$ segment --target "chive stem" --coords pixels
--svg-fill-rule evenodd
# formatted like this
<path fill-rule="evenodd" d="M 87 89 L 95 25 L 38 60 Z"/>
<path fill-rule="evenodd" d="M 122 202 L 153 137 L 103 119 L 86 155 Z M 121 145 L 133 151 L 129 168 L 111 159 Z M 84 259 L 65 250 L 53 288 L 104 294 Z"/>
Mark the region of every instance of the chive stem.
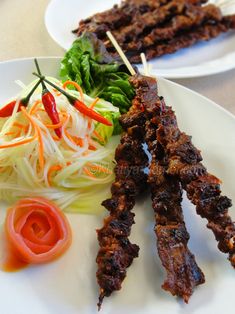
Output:
<path fill-rule="evenodd" d="M 37 76 L 38 77 L 42 80 L 50 85 L 60 92 L 65 96 L 66 96 L 71 104 L 74 104 L 74 101 L 78 100 L 77 99 L 77 98 L 71 95 L 64 90 L 60 88 L 60 87 L 46 79 L 45 76 L 43 76 L 34 72 L 33 71 L 33 75 Z"/>
<path fill-rule="evenodd" d="M 37 59 L 35 57 L 34 62 L 36 66 L 37 71 L 39 75 L 42 75 L 41 72 Z M 45 84 L 43 80 L 41 82 L 43 90 L 46 91 L 47 91 L 47 89 Z"/>
<path fill-rule="evenodd" d="M 34 86 L 30 92 L 27 96 L 21 99 L 21 102 L 24 104 L 28 104 L 30 98 L 40 84 L 41 84 L 42 80 L 41 78 Z"/>

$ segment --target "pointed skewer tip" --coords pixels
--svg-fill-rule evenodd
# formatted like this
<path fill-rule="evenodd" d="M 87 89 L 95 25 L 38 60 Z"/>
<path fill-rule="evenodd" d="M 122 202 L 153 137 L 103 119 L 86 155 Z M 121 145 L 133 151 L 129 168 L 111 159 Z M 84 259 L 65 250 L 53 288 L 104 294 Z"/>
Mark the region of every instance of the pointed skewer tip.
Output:
<path fill-rule="evenodd" d="M 149 68 L 146 57 L 144 53 L 141 53 L 140 55 L 144 70 L 144 74 L 147 76 L 150 76 L 149 69 Z"/>

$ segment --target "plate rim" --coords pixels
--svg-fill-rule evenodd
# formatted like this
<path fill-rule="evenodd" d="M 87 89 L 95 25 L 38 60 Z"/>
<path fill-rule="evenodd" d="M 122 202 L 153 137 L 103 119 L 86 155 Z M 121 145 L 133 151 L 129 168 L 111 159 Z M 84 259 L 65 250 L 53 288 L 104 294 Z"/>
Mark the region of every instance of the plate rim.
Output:
<path fill-rule="evenodd" d="M 173 87 L 178 88 L 183 92 L 185 91 L 190 93 L 196 97 L 199 97 L 207 101 L 207 105 L 213 109 L 213 108 L 220 111 L 223 111 L 225 115 L 233 119 L 233 123 L 235 123 L 235 115 L 234 115 L 219 105 L 215 102 L 204 96 L 182 85 L 163 78 L 159 78 L 159 82 L 163 82 Z M 0 62 L 0 67 L 2 64 L 9 65 L 7 64 L 24 63 L 28 63 L 32 62 L 33 64 L 34 57 L 28 57 L 26 58 L 21 58 L 4 61 Z M 41 303 L 40 298 L 37 299 L 32 298 L 34 304 L 38 304 L 34 301 L 38 299 L 41 305 L 40 308 L 41 313 L 47 313 L 48 311 L 52 313 L 57 312 L 57 308 L 53 308 L 48 305 L 48 309 L 47 307 L 42 311 L 44 304 L 44 299 Z M 39 60 L 44 60 L 44 62 L 49 62 L 52 60 L 59 63 L 62 58 L 58 56 L 52 57 L 54 56 L 48 57 L 42 56 L 44 57 L 38 57 Z M 207 286 L 199 287 L 198 291 L 202 296 L 203 292 L 201 289 L 206 289 L 203 291 L 207 292 L 213 283 L 209 278 L 211 277 L 208 276 Z M 172 304 L 174 310 L 175 308 L 175 302 L 176 302 L 174 298 L 167 294 L 166 293 L 167 297 L 166 304 Z M 103 313 L 109 313 L 109 308 L 114 309 L 113 306 L 109 307 L 109 305 L 105 305 L 106 307 Z M 14 311 L 14 308 L 6 308 L 4 302 L 4 306 L 0 307 L 4 310 Z M 77 308 L 76 311 L 83 313 L 83 311 L 81 308 Z M 181 308 L 177 311 L 187 313 Z M 142 309 L 144 313 L 146 308 L 142 307 Z M 150 311 L 146 310 L 146 312 L 151 313 L 155 313 Z M 189 307 L 188 310 L 192 309 L 192 312 L 194 308 Z M 71 313 L 76 313 L 74 309 L 74 311 L 71 310 Z M 16 304 L 19 304 L 19 301 L 17 299 Z M 231 265 L 228 265 L 228 269 L 230 269 Z M 67 312 L 70 313 L 70 311 L 68 308 Z M 169 299 L 172 303 L 168 303 Z M 226 259 L 224 255 L 224 262 Z M 159 282 L 159 288 L 160 286 L 160 280 Z M 120 308 L 120 312 L 123 310 Z M 167 310 L 168 314 L 170 310 Z M 40 297 L 43 295 L 39 294 Z M 65 309 L 64 305 L 62 308 Z M 195 295 L 197 292 L 195 290 Z M 195 304 L 195 308 L 196 306 L 198 304 Z M 28 313 L 28 310 L 25 311 Z M 132 313 L 132 310 L 129 312 Z M 212 312 L 208 312 L 208 314 L 210 313 Z M 88 313 L 88 311 L 85 312 Z M 194 249 L 193 252 L 194 254 Z M 196 253 L 195 254 L 197 257 Z M 174 300 L 174 305 L 173 303 Z"/>
<path fill-rule="evenodd" d="M 153 68 L 152 73 L 161 77 L 172 79 L 195 78 L 208 76 L 226 72 L 235 68 L 235 49 L 233 52 L 229 52 L 222 57 L 214 59 L 213 61 L 207 61 L 195 66 L 191 66 L 175 68 L 171 69 L 161 69 L 159 70 Z M 57 43 L 60 47 L 66 51 L 69 49 L 67 45 L 63 44 L 59 38 L 57 37 L 49 26 L 50 16 L 53 5 L 61 0 L 50 0 L 45 10 L 44 17 L 44 22 L 46 29 L 48 33 L 55 43 Z"/>
<path fill-rule="evenodd" d="M 168 79 L 154 74 L 156 73 L 152 73 L 152 76 L 163 81 L 167 81 L 167 83 L 177 87 L 179 87 L 198 96 L 202 97 L 202 98 L 210 103 L 210 106 L 215 107 L 222 112 L 223 112 L 229 116 L 235 121 L 235 115 L 231 112 L 214 101 L 207 97 L 194 90 L 187 87 L 176 82 L 172 81 Z M 36 58 L 40 60 L 45 60 L 43 61 L 50 60 L 60 60 L 64 57 L 56 56 L 34 56 L 36 57 L 32 57 L 16 58 L 3 61 L 0 61 L 0 66 L 4 64 L 21 62 L 24 61 L 32 61 Z"/>

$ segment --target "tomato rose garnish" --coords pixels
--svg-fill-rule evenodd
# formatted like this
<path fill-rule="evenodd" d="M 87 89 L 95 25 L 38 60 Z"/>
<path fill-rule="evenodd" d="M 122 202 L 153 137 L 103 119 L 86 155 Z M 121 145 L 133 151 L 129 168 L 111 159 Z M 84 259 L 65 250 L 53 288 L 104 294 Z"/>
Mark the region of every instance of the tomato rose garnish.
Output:
<path fill-rule="evenodd" d="M 14 251 L 15 256 L 25 263 L 37 264 L 38 263 L 45 263 L 55 259 L 61 255 L 67 250 L 71 243 L 71 231 L 68 220 L 61 210 L 53 203 L 43 198 L 27 198 L 21 200 L 8 210 L 5 222 L 5 229 L 7 241 L 8 241 Z"/>

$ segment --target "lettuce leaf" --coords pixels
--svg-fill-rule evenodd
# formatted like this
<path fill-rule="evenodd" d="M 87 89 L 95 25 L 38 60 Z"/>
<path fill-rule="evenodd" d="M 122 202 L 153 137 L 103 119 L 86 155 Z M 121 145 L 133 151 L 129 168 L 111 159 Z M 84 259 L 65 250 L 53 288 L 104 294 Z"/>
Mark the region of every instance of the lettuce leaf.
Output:
<path fill-rule="evenodd" d="M 77 82 L 83 89 L 85 93 L 92 97 L 100 97 L 110 102 L 115 106 L 119 108 L 120 113 L 126 113 L 131 106 L 131 102 L 134 96 L 134 90 L 128 80 L 130 76 L 127 69 L 124 64 L 112 58 L 101 41 L 99 41 L 95 35 L 91 33 L 85 33 L 76 40 L 75 40 L 71 48 L 65 55 L 61 63 L 60 75 L 62 80 L 72 80 Z M 121 130 L 117 117 L 112 119 L 114 123 L 114 128 L 113 130 L 114 134 L 119 134 Z"/>

